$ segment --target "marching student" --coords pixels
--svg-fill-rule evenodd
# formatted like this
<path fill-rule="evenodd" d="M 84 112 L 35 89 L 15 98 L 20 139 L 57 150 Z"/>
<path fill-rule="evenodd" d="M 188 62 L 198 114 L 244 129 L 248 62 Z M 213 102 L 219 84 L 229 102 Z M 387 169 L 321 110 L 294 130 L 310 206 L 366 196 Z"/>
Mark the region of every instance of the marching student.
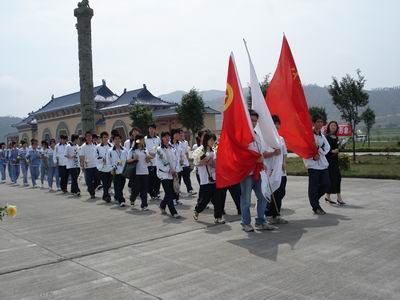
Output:
<path fill-rule="evenodd" d="M 320 207 L 319 199 L 329 190 L 330 182 L 329 174 L 328 169 L 329 164 L 326 158 L 326 154 L 328 154 L 330 150 L 330 146 L 324 135 L 321 134 L 321 130 L 323 126 L 323 120 L 320 115 L 316 115 L 312 117 L 314 137 L 318 152 L 314 157 L 307 159 L 303 159 L 304 164 L 308 170 L 309 178 L 308 194 L 309 198 L 310 204 L 314 213 L 318 215 L 322 215 L 326 214 L 324 210 Z"/>
<path fill-rule="evenodd" d="M 137 196 L 140 195 L 141 201 L 141 207 L 142 211 L 147 211 L 148 209 L 147 197 L 149 180 L 149 171 L 148 167 L 151 157 L 147 154 L 145 146 L 144 136 L 140 134 L 137 134 L 134 146 L 129 150 L 128 154 L 127 163 L 132 163 L 137 161 L 136 168 L 136 173 L 134 181 L 134 185 L 131 192 L 130 201 L 133 209 Z"/>
<path fill-rule="evenodd" d="M 75 134 L 71 134 L 71 140 L 67 145 L 65 148 L 65 157 L 67 158 L 66 163 L 67 175 L 68 173 L 71 177 L 71 193 L 76 196 L 80 197 L 80 190 L 78 184 L 78 178 L 80 171 L 79 152 L 79 148 L 78 144 L 79 140 L 79 135 Z"/>
<path fill-rule="evenodd" d="M 28 181 L 28 176 L 29 162 L 26 157 L 28 152 L 27 142 L 23 140 L 20 142 L 21 146 L 18 151 L 18 159 L 20 167 L 23 177 L 23 185 L 25 186 L 29 186 Z"/>
<path fill-rule="evenodd" d="M 105 131 L 100 134 L 100 143 L 96 147 L 95 156 L 97 161 L 96 165 L 102 185 L 103 193 L 102 199 L 107 202 L 111 202 L 111 197 L 109 193 L 109 188 L 110 190 L 112 179 L 112 174 L 111 176 L 112 167 L 108 164 L 107 159 L 107 154 L 110 149 L 114 146 L 109 142 L 109 137 L 108 132 Z"/>
<path fill-rule="evenodd" d="M 46 174 L 48 177 L 48 156 L 49 146 L 47 141 L 45 140 L 44 139 L 41 143 L 41 147 L 40 151 L 39 149 L 41 162 L 40 167 L 40 173 L 41 185 L 41 189 L 44 189 L 44 185 Z"/>
<path fill-rule="evenodd" d="M 254 177 L 255 174 L 252 171 L 248 176 L 244 178 L 240 184 L 241 186 L 241 197 L 240 201 L 242 222 L 243 230 L 246 232 L 251 232 L 255 230 L 251 224 L 250 206 L 251 204 L 251 196 L 253 189 L 257 198 L 257 216 L 255 220 L 255 225 L 256 229 L 261 230 L 273 230 L 278 228 L 274 226 L 267 224 L 264 215 L 267 203 L 267 199 L 265 197 L 262 192 L 261 183 L 261 179 L 256 180 Z M 249 149 L 253 151 L 257 152 L 261 155 L 257 163 L 263 163 L 263 158 L 264 148 L 263 150 L 260 138 L 254 130 L 255 140 L 250 146 Z M 249 110 L 251 121 L 254 129 L 257 125 L 259 116 L 258 113 L 253 110 Z"/>
<path fill-rule="evenodd" d="M 190 177 L 191 170 L 188 157 L 189 155 L 189 145 L 187 141 L 185 140 L 185 136 L 184 132 L 181 128 L 180 131 L 180 136 L 179 145 L 181 148 L 181 150 L 183 158 L 183 163 L 182 170 L 179 174 L 179 183 L 181 183 L 181 179 L 183 178 L 183 180 L 187 189 L 188 195 L 193 196 L 197 194 L 197 193 L 193 191 L 192 185 Z"/>
<path fill-rule="evenodd" d="M 58 168 L 60 180 L 60 186 L 63 193 L 67 193 L 68 178 L 69 176 L 68 171 L 66 167 L 67 159 L 65 156 L 65 152 L 68 138 L 66 135 L 60 135 L 60 141 L 55 147 L 55 148 L 53 156 L 53 161 L 54 163 Z"/>
<path fill-rule="evenodd" d="M 195 150 L 198 153 L 202 155 L 196 155 L 196 163 L 200 179 L 200 192 L 202 196 L 196 206 L 193 217 L 197 221 L 200 213 L 204 210 L 212 199 L 214 199 L 214 224 L 224 224 L 225 222 L 222 218 L 223 211 L 222 202 L 216 199 L 215 168 L 216 158 L 215 153 L 213 149 L 214 144 L 216 140 L 216 136 L 211 133 L 205 133 L 203 140 L 203 145 Z"/>
<path fill-rule="evenodd" d="M 331 204 L 337 204 L 335 202 L 331 200 L 331 194 L 337 194 L 337 203 L 343 205 L 346 203 L 342 200 L 341 193 L 341 175 L 339 165 L 339 143 L 338 139 L 337 134 L 339 127 L 338 123 L 335 121 L 330 121 L 327 126 L 327 132 L 325 136 L 330 146 L 330 150 L 327 154 L 326 157 L 329 164 L 328 169 L 330 181 L 330 187 L 327 192 L 325 200 Z"/>
<path fill-rule="evenodd" d="M 178 176 L 178 180 L 179 178 L 179 173 L 182 172 L 183 168 L 184 160 L 184 154 L 180 145 L 180 129 L 172 129 L 171 132 L 171 147 L 175 156 L 176 163 L 175 167 L 175 171 Z M 178 205 L 182 204 L 179 200 L 180 192 L 175 191 L 174 205 Z"/>
<path fill-rule="evenodd" d="M 50 139 L 50 146 L 47 153 L 47 164 L 48 168 L 47 179 L 48 183 L 49 191 L 52 192 L 54 191 L 53 186 L 53 181 L 55 178 L 56 187 L 57 191 L 60 191 L 60 183 L 58 166 L 54 163 L 54 155 L 55 151 L 56 143 L 55 139 Z"/>
<path fill-rule="evenodd" d="M 125 141 L 123 146 L 126 151 L 130 151 L 128 150 L 133 147 L 136 139 L 135 137 L 140 133 L 140 129 L 137 127 L 133 127 L 129 132 L 129 138 Z"/>
<path fill-rule="evenodd" d="M 145 144 L 147 152 L 152 158 L 149 163 L 148 169 L 149 173 L 149 187 L 148 192 L 150 196 L 153 200 L 158 200 L 160 197 L 160 186 L 161 182 L 157 175 L 157 171 L 155 157 L 157 149 L 161 144 L 161 140 L 156 134 L 156 124 L 151 124 L 148 129 L 148 134 L 145 138 Z"/>
<path fill-rule="evenodd" d="M 11 143 L 11 148 L 9 149 L 8 156 L 9 164 L 9 168 L 11 171 L 11 178 L 12 184 L 17 184 L 17 180 L 19 176 L 20 172 L 20 167 L 18 154 L 19 150 L 17 147 L 16 141 Z"/>
<path fill-rule="evenodd" d="M 10 157 L 11 157 L 12 143 L 10 142 L 7 146 L 6 150 L 5 151 L 6 161 L 7 165 L 8 173 L 10 180 L 12 180 L 12 167 Z"/>
<path fill-rule="evenodd" d="M 7 162 L 6 153 L 6 144 L 2 142 L 1 144 L 0 142 L 0 167 L 1 183 L 5 183 L 6 181 L 6 168 Z"/>
<path fill-rule="evenodd" d="M 268 163 L 269 161 L 272 167 L 272 158 L 280 156 L 280 161 L 282 161 L 281 172 L 281 183 L 278 189 L 273 192 L 273 198 L 267 204 L 267 208 L 265 212 L 266 217 L 269 224 L 286 224 L 289 222 L 281 217 L 280 210 L 281 212 L 282 201 L 286 193 L 287 173 L 286 175 L 287 163 L 287 150 L 286 145 L 284 139 L 280 135 L 281 145 L 280 149 L 276 149 L 273 151 L 264 153 L 264 157 Z M 275 115 L 272 115 L 272 118 L 277 130 L 279 130 L 281 123 L 279 116 Z"/>
<path fill-rule="evenodd" d="M 97 161 L 96 154 L 96 147 L 93 142 L 93 136 L 91 132 L 85 132 L 85 142 L 80 148 L 80 165 L 85 174 L 85 178 L 88 191 L 91 197 L 91 199 L 95 199 L 96 182 L 97 174 L 97 170 L 96 165 Z"/>
<path fill-rule="evenodd" d="M 29 162 L 29 166 L 31 177 L 32 184 L 32 188 L 36 188 L 36 181 L 39 177 L 40 171 L 41 155 L 39 150 L 38 149 L 38 141 L 35 139 L 31 139 L 31 149 L 29 149 L 26 155 L 26 158 Z"/>
<path fill-rule="evenodd" d="M 128 153 L 121 145 L 121 136 L 115 133 L 113 143 L 114 141 L 114 146 L 108 151 L 107 156 L 108 163 L 112 168 L 113 181 L 115 194 L 114 197 L 116 201 L 118 201 L 120 207 L 125 207 L 125 199 L 123 195 L 123 191 L 125 184 L 125 178 L 122 174 L 127 158 Z"/>
<path fill-rule="evenodd" d="M 180 216 L 176 210 L 174 204 L 174 200 L 176 197 L 173 184 L 174 178 L 178 176 L 176 170 L 177 159 L 173 149 L 172 148 L 170 142 L 170 134 L 167 132 L 161 132 L 161 146 L 157 148 L 156 158 L 157 174 L 161 181 L 164 191 L 164 198 L 160 204 L 160 209 L 162 214 L 166 214 L 166 207 L 168 206 L 170 212 L 172 217 L 176 218 L 180 218 Z"/>

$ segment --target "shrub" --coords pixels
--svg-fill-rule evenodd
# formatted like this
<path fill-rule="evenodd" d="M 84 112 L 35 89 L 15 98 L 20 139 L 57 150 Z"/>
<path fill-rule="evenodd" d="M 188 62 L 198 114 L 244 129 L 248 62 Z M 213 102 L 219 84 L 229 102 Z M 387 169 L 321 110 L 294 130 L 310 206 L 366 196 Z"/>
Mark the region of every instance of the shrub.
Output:
<path fill-rule="evenodd" d="M 339 169 L 343 171 L 346 171 L 350 169 L 350 165 L 351 161 L 350 156 L 346 155 L 340 155 L 339 158 Z"/>

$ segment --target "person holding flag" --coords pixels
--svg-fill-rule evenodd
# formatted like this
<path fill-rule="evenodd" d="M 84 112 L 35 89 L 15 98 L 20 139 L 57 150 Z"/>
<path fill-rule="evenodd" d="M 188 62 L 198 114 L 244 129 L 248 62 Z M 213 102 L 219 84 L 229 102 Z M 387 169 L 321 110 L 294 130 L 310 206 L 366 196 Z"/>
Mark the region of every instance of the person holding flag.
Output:
<path fill-rule="evenodd" d="M 261 191 L 260 171 L 264 168 L 261 144 L 253 128 L 257 125 L 258 115 L 255 111 L 251 111 L 252 126 L 250 120 L 249 112 L 247 110 L 242 93 L 242 89 L 236 69 L 233 53 L 231 53 L 228 70 L 226 94 L 224 106 L 224 116 L 216 163 L 216 184 L 217 188 L 222 188 L 240 183 L 241 187 L 241 213 L 243 230 L 247 232 L 255 231 L 251 224 L 250 206 L 252 189 L 256 192 L 257 200 L 257 209 L 256 228 L 262 230 L 266 230 L 276 229 L 276 227 L 266 224 L 264 214 L 267 201 Z"/>

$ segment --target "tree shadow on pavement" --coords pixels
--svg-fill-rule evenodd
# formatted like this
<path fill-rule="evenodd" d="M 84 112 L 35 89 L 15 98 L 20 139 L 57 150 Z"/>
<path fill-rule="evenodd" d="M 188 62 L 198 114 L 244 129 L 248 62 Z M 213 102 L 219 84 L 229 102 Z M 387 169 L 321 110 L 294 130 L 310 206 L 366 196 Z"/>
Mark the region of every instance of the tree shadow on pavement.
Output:
<path fill-rule="evenodd" d="M 228 242 L 240 247 L 247 249 L 252 254 L 268 260 L 277 261 L 279 245 L 284 244 L 289 244 L 292 250 L 295 250 L 295 246 L 303 236 L 308 232 L 307 228 L 315 228 L 336 226 L 339 225 L 340 221 L 348 221 L 352 219 L 342 215 L 332 214 L 328 214 L 314 219 L 306 219 L 289 221 L 289 224 L 279 225 L 280 230 L 276 231 L 260 232 L 248 233 L 246 238 L 232 240 L 228 240 Z"/>

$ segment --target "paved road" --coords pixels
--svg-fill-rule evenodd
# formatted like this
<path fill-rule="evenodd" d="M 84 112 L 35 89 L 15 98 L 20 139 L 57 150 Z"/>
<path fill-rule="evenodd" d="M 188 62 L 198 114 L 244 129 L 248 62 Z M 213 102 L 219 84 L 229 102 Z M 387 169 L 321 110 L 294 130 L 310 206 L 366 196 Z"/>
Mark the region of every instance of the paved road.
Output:
<path fill-rule="evenodd" d="M 350 204 L 344 207 L 322 205 L 330 214 L 320 217 L 312 215 L 306 199 L 307 179 L 303 177 L 290 177 L 283 212 L 290 223 L 281 226 L 279 231 L 246 234 L 242 230 L 232 202 L 227 199 L 227 225 L 213 226 L 211 210 L 201 214 L 199 223 L 194 222 L 191 216 L 195 198 L 185 198 L 183 207 L 178 208 L 185 218 L 177 220 L 159 214 L 156 203 L 151 203 L 149 212 L 121 208 L 103 203 L 101 199 L 91 200 L 86 193 L 79 199 L 43 191 L 0 185 L 0 203 L 12 203 L 18 206 L 17 219 L 8 219 L 0 225 L 0 299 L 248 299 L 400 299 L 400 231 L 399 181 L 383 180 L 345 179 L 343 185 L 344 199 Z"/>

